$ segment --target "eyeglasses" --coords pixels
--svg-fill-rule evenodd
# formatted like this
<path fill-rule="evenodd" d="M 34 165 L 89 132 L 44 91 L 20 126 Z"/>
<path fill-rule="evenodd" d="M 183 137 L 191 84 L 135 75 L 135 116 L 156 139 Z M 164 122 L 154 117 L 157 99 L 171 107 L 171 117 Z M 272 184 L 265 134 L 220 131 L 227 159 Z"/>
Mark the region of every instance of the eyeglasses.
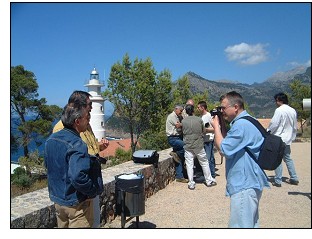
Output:
<path fill-rule="evenodd" d="M 228 108 L 232 106 L 233 105 L 227 105 L 229 106 L 224 107 L 226 106 L 219 106 L 220 110 L 223 110 L 224 111 Z"/>

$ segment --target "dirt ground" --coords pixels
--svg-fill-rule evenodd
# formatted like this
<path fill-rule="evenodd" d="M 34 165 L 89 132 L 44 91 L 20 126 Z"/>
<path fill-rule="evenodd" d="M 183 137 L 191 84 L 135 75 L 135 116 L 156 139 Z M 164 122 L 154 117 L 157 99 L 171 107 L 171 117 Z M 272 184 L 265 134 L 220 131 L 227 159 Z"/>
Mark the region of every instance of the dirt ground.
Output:
<path fill-rule="evenodd" d="M 198 228 L 227 228 L 229 216 L 229 210 L 230 202 L 229 198 L 225 196 L 225 172 L 224 163 L 217 166 L 217 186 L 209 188 L 200 183 L 196 184 L 195 190 L 188 190 L 187 184 L 174 182 L 170 183 L 167 187 L 146 200 L 145 205 L 145 214 L 139 216 L 138 228 L 165 228 L 169 229 Z M 264 189 L 260 203 L 260 228 L 311 228 L 311 142 L 294 142 L 291 147 L 291 155 L 295 163 L 296 170 L 300 181 L 299 185 L 293 185 L 283 182 L 280 188 L 271 186 L 271 189 Z M 121 228 L 121 221 L 119 215 L 113 222 L 104 226 L 104 228 Z M 125 228 L 136 228 L 136 217 L 126 223 Z M 283 163 L 283 181 L 290 177 L 284 162 Z M 274 177 L 274 171 L 266 171 L 269 178 Z M 220 163 L 220 157 L 216 152 L 216 164 Z M 205 231 L 203 235 L 209 235 L 211 231 Z M 281 236 L 281 230 L 277 235 Z M 294 233 L 293 229 L 290 233 Z"/>

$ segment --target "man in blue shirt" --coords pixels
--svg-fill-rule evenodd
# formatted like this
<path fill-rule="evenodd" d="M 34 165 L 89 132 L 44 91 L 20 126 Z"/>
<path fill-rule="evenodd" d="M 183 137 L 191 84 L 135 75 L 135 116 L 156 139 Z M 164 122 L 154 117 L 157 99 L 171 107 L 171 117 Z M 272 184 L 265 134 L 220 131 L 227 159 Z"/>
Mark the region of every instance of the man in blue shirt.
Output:
<path fill-rule="evenodd" d="M 230 197 L 230 212 L 229 227 L 234 228 L 255 228 L 259 227 L 259 204 L 262 193 L 264 187 L 270 187 L 266 174 L 250 156 L 245 149 L 246 146 L 251 153 L 258 157 L 264 139 L 258 129 L 252 123 L 247 120 L 236 120 L 242 117 L 249 115 L 244 108 L 244 102 L 242 96 L 238 93 L 233 91 L 221 96 L 220 101 L 221 105 L 220 107 L 223 118 L 230 123 L 231 128 L 227 133 L 226 137 L 223 137 L 220 129 L 219 118 L 214 116 L 211 123 L 215 130 L 215 144 L 219 151 L 225 157 L 226 177 L 227 182 L 226 187 L 226 195 Z"/>

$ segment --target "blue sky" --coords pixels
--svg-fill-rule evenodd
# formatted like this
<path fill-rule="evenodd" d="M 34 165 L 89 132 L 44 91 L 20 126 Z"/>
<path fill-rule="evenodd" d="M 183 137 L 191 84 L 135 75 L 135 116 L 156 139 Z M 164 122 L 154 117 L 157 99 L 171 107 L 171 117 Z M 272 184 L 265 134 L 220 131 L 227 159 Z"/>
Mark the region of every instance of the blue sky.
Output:
<path fill-rule="evenodd" d="M 73 89 L 86 90 L 83 86 L 94 66 L 99 70 L 101 79 L 106 81 L 112 65 L 118 61 L 121 62 L 124 55 L 128 53 L 132 60 L 151 58 L 155 68 L 159 72 L 167 68 L 171 71 L 173 81 L 184 75 L 187 71 L 192 71 L 210 80 L 228 79 L 245 83 L 262 82 L 278 71 L 286 71 L 300 65 L 311 64 L 311 3 L 158 3 L 100 3 L 67 3 L 16 3 L 1 0 L 0 5 L 1 26 L 0 65 L 1 95 L 5 94 L 4 100 L 1 104 L 1 113 L 8 117 L 0 117 L 1 121 L 6 120 L 4 129 L 7 140 L 9 136 L 10 112 L 9 95 L 9 66 L 23 65 L 26 69 L 35 72 L 39 86 L 39 97 L 45 97 L 49 103 L 64 106 Z M 9 192 L 9 166 L 0 167 L 5 178 L 2 182 Z M 10 214 L 9 197 L 5 197 L 8 202 L 1 211 L 6 215 Z M 10 157 L 9 145 L 3 147 L 5 159 Z M 10 228 L 4 222 L 5 228 Z M 137 234 L 134 230 L 132 236 Z M 225 231 L 218 231 L 219 234 Z"/>
<path fill-rule="evenodd" d="M 171 70 L 173 82 L 190 70 L 209 80 L 227 79 L 244 83 L 262 82 L 276 72 L 289 70 L 298 65 L 310 64 L 311 54 L 311 7 L 309 3 L 167 3 L 23 3 L 13 3 L 11 7 L 11 66 L 22 65 L 27 69 L 35 73 L 39 86 L 39 97 L 45 97 L 49 104 L 64 105 L 72 91 L 77 89 L 86 90 L 84 84 L 94 66 L 99 70 L 101 80 L 106 82 L 112 65 L 121 60 L 127 52 L 132 60 L 136 58 L 143 59 L 150 57 L 157 72 L 167 69 Z"/>

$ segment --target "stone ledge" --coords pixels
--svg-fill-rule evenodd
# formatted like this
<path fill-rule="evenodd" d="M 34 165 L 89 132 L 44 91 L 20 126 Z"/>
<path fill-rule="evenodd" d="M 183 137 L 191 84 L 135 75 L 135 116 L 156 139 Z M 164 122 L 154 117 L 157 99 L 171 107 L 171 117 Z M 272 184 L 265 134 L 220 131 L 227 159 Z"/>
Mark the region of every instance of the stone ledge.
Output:
<path fill-rule="evenodd" d="M 145 199 L 150 197 L 160 190 L 165 188 L 175 177 L 175 168 L 173 160 L 169 155 L 172 149 L 170 148 L 159 152 L 159 159 L 158 168 L 156 168 L 152 165 L 136 164 L 132 161 L 129 161 L 119 165 L 102 170 L 104 188 L 104 192 L 100 196 L 101 220 L 101 226 L 102 226 L 111 221 L 116 217 L 115 212 L 116 199 L 115 196 L 115 176 L 126 173 L 140 173 L 144 175 L 145 193 Z M 57 227 L 54 203 L 50 201 L 47 188 L 39 190 L 16 197 L 11 200 L 11 228 L 52 228 Z"/>

